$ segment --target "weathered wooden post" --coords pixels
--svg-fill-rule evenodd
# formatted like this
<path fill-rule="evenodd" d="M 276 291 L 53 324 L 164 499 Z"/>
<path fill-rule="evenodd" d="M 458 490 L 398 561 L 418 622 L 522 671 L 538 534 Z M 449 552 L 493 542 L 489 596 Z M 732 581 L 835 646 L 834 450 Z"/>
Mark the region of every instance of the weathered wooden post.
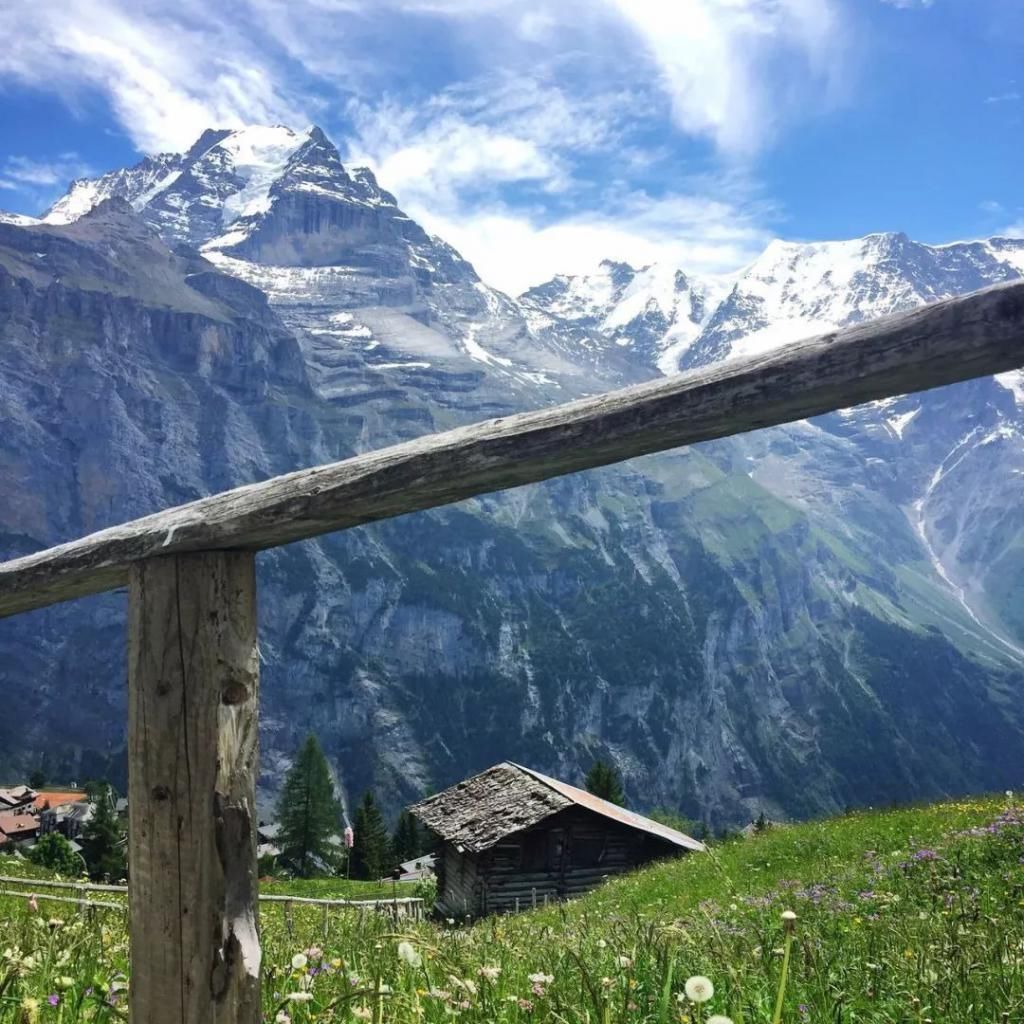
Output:
<path fill-rule="evenodd" d="M 129 746 L 131 1019 L 140 1024 L 255 1024 L 260 1020 L 260 951 L 257 923 L 257 872 L 254 800 L 258 742 L 258 682 L 254 558 L 251 553 L 223 551 L 151 558 L 131 566 L 129 600 Z"/>

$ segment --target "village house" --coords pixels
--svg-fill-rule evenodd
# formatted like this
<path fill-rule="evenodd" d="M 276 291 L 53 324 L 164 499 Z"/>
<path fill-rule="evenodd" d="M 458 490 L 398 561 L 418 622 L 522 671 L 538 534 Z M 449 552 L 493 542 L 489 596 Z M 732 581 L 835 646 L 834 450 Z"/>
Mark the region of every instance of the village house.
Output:
<path fill-rule="evenodd" d="M 585 791 L 511 762 L 504 762 L 411 807 L 410 812 L 436 836 L 437 910 L 450 917 L 477 916 L 529 907 L 546 899 L 563 899 L 584 893 L 606 878 L 657 859 L 705 850 L 702 843 L 673 829 L 597 797 Z"/>
<path fill-rule="evenodd" d="M 82 833 L 85 826 L 94 814 L 94 806 L 86 800 L 78 800 L 73 802 L 64 802 L 43 810 L 39 816 L 40 834 L 57 832 L 69 840 L 77 839 Z"/>
<path fill-rule="evenodd" d="M 17 812 L 31 807 L 37 796 L 37 792 L 25 785 L 7 788 L 0 788 L 0 813 L 6 813 Z"/>
<path fill-rule="evenodd" d="M 39 833 L 39 820 L 37 815 L 28 811 L 23 811 L 19 813 L 0 813 L 0 831 L 11 845 L 35 840 Z"/>

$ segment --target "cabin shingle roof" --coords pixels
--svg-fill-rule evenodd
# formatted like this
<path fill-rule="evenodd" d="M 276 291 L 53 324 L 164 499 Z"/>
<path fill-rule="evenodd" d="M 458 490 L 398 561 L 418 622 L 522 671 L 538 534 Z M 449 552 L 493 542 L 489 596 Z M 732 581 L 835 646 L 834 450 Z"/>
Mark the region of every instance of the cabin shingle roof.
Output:
<path fill-rule="evenodd" d="M 444 840 L 471 852 L 480 852 L 489 848 L 505 837 L 531 827 L 574 804 L 633 829 L 645 832 L 678 847 L 690 850 L 704 850 L 703 844 L 675 830 L 597 797 L 585 791 L 512 762 L 503 762 L 411 807 L 410 812 Z"/>

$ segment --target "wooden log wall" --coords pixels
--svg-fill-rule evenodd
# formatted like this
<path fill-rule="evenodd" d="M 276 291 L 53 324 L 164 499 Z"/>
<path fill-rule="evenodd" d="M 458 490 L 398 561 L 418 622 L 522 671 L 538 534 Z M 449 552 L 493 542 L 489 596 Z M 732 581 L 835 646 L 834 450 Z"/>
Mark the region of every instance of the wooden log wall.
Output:
<path fill-rule="evenodd" d="M 684 853 L 673 846 L 580 807 L 569 808 L 529 830 L 511 836 L 478 855 L 460 854 L 446 843 L 443 858 L 443 894 L 446 905 L 473 908 L 461 912 L 475 916 L 521 910 L 553 900 L 561 900 L 581 895 L 599 885 L 603 880 L 659 858 Z M 537 857 L 538 849 L 544 850 L 544 858 Z"/>

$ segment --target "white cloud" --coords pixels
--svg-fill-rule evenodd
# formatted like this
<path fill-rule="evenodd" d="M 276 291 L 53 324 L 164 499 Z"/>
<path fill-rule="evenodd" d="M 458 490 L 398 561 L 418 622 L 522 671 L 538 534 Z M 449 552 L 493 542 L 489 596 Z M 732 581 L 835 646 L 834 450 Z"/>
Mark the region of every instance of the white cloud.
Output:
<path fill-rule="evenodd" d="M 1022 94 L 1017 91 L 1009 91 L 1004 93 L 991 95 L 985 98 L 985 104 L 995 104 L 1007 102 L 1016 102 L 1021 100 Z"/>
<path fill-rule="evenodd" d="M 1024 238 L 1024 217 L 1014 222 L 1006 225 L 995 233 L 999 236 L 1014 238 Z"/>
<path fill-rule="evenodd" d="M 613 0 L 624 21 L 641 37 L 659 69 L 662 83 L 671 99 L 674 120 L 686 133 L 710 136 L 723 151 L 743 154 L 757 151 L 772 138 L 782 119 L 793 111 L 794 89 L 801 84 L 800 97 L 802 104 L 813 103 L 817 88 L 829 93 L 836 87 L 844 60 L 839 10 L 832 0 L 647 0 Z"/>
<path fill-rule="evenodd" d="M 7 157 L 0 171 L 4 178 L 15 186 L 53 186 L 64 185 L 72 178 L 85 176 L 92 173 L 91 168 L 74 152 L 61 154 L 55 159 L 42 161 L 24 156 L 12 155 Z"/>
<path fill-rule="evenodd" d="M 73 107 L 82 89 L 92 89 L 106 97 L 129 136 L 145 151 L 185 148 L 207 126 L 238 126 L 248 122 L 287 120 L 305 122 L 305 105 L 274 74 L 274 62 L 251 45 L 228 17 L 232 4 L 209 7 L 194 0 L 183 0 L 173 8 L 153 2 L 130 3 L 125 0 L 53 0 L 43 3 L 5 5 L 0 13 L 0 34 L 18 45 L 0 48 L 0 77 L 12 78 L 37 88 L 60 92 Z"/>
<path fill-rule="evenodd" d="M 765 237 L 766 208 L 666 165 L 664 150 L 681 135 L 707 142 L 730 162 L 750 160 L 792 119 L 834 97 L 846 59 L 838 0 L 438 0 L 220 0 L 51 0 L 0 6 L 0 34 L 19 45 L 0 49 L 0 77 L 60 93 L 72 107 L 92 91 L 105 98 L 128 134 L 144 152 L 186 148 L 204 128 L 282 122 L 297 126 L 345 117 L 349 157 L 368 162 L 408 211 L 464 251 L 487 278 L 512 291 L 561 269 L 583 269 L 605 256 L 640 262 L 669 258 L 690 269 L 731 269 L 749 257 Z M 453 42 L 446 77 L 412 99 L 408 61 L 410 27 L 429 23 Z"/>
<path fill-rule="evenodd" d="M 457 211 L 441 214 L 427 206 L 406 204 L 408 211 L 431 231 L 446 239 L 470 259 L 484 280 L 514 295 L 559 273 L 590 272 L 602 258 L 623 260 L 638 266 L 663 261 L 691 272 L 716 273 L 735 270 L 758 255 L 772 235 L 762 225 L 764 211 L 755 204 L 744 206 L 695 194 L 653 198 L 638 193 L 610 199 L 607 211 L 587 211 L 550 222 L 538 211 L 523 211 L 499 205 L 477 209 L 468 217 Z"/>
<path fill-rule="evenodd" d="M 8 155 L 0 166 L 0 189 L 14 195 L 16 205 L 34 212 L 46 206 L 63 191 L 69 181 L 94 174 L 94 170 L 74 152 L 66 152 L 48 160 L 40 160 L 20 155 Z"/>
<path fill-rule="evenodd" d="M 677 125 L 686 132 L 707 137 L 728 152 L 753 152 L 768 141 L 785 113 L 814 102 L 843 61 L 837 0 L 562 0 L 559 4 L 522 0 L 298 0 L 285 6 L 273 0 L 176 0 L 48 0 L 44 3 L 9 3 L 0 10 L 0 33 L 19 44 L 0 50 L 0 75 L 63 94 L 72 102 L 83 87 L 105 95 L 130 136 L 145 150 L 185 147 L 205 127 L 272 121 L 306 124 L 326 108 L 325 85 L 375 93 L 402 49 L 386 45 L 414 16 L 438 18 L 458 33 L 461 59 L 476 73 L 495 69 L 528 83 L 550 68 L 582 68 L 583 94 L 591 93 L 602 75 L 615 75 L 615 88 L 658 80 L 671 103 Z"/>
<path fill-rule="evenodd" d="M 934 0 L 881 0 L 882 3 L 901 9 L 926 9 L 933 5 Z"/>

